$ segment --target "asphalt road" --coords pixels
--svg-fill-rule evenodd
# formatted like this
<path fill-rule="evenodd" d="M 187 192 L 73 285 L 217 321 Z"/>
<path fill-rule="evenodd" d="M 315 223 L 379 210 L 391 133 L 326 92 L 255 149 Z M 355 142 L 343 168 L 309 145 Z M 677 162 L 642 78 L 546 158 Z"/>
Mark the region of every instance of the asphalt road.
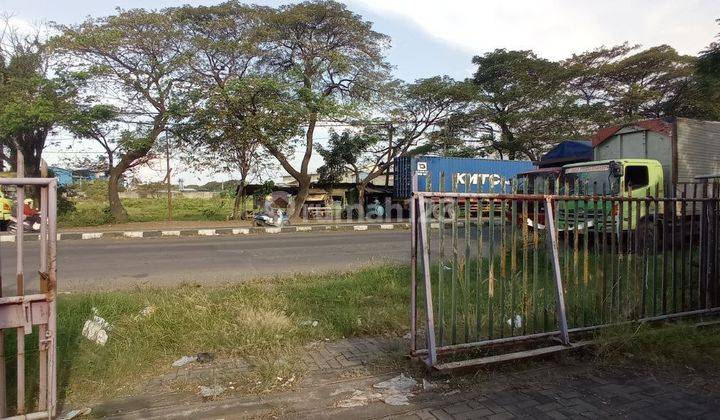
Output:
<path fill-rule="evenodd" d="M 126 239 L 104 240 L 71 240 L 58 242 L 58 282 L 60 291 L 80 291 L 126 289 L 138 286 L 168 286 L 188 282 L 203 284 L 216 284 L 291 273 L 310 273 L 346 270 L 381 262 L 409 262 L 410 235 L 408 230 L 384 231 L 315 233 L 294 233 L 250 236 L 214 237 L 188 237 L 134 240 Z M 15 294 L 15 244 L 3 243 L 0 249 L 4 295 Z M 25 242 L 25 266 L 26 292 L 36 291 L 38 286 L 37 270 L 39 247 L 37 242 Z"/>

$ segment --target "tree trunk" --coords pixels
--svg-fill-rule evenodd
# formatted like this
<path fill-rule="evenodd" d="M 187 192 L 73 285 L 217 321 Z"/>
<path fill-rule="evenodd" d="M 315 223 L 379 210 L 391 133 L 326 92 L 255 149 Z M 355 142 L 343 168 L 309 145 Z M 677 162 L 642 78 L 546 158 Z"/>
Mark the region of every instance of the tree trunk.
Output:
<path fill-rule="evenodd" d="M 365 192 L 366 184 L 362 183 L 357 184 L 358 196 L 358 202 L 359 206 L 358 213 L 360 219 L 364 218 L 365 216 Z"/>
<path fill-rule="evenodd" d="M 296 197 L 295 204 L 295 208 L 291 218 L 294 219 L 298 218 L 302 213 L 302 207 L 306 199 L 309 194 L 310 182 L 310 175 L 303 174 L 298 177 L 298 193 Z"/>
<path fill-rule="evenodd" d="M 236 192 L 236 196 L 234 201 L 232 218 L 233 220 L 244 219 L 245 217 L 246 204 L 245 189 L 245 177 L 242 177 L 237 187 Z"/>
<path fill-rule="evenodd" d="M 120 223 L 128 221 L 128 214 L 121 201 L 119 195 L 119 182 L 124 170 L 117 167 L 115 167 L 110 169 L 110 174 L 108 182 L 108 199 L 110 207 L 110 211 L 114 221 Z"/>

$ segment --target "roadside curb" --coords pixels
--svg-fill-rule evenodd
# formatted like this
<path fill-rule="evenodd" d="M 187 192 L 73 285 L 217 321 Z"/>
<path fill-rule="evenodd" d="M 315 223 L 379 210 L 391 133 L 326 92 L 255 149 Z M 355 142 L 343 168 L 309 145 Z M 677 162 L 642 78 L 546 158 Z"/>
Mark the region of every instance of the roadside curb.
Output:
<path fill-rule="evenodd" d="M 372 230 L 410 229 L 410 222 L 400 222 L 398 223 L 340 224 L 336 225 L 307 225 L 276 227 L 249 227 L 227 228 L 208 228 L 132 231 L 81 232 L 57 233 L 57 240 L 81 240 L 114 239 L 172 238 L 177 237 L 200 236 L 223 236 L 256 235 L 287 233 L 320 232 L 336 231 L 357 232 Z M 0 242 L 15 242 L 17 236 L 4 234 L 0 236 Z M 25 234 L 23 241 L 39 241 L 40 234 Z"/>

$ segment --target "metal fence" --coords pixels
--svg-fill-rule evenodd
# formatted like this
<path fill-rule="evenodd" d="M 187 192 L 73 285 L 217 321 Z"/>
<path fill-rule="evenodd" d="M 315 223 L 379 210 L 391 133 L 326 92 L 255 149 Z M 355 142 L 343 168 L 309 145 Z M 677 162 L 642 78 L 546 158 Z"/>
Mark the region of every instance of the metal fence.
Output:
<path fill-rule="evenodd" d="M 55 415 L 57 390 L 56 373 L 56 234 L 56 180 L 52 178 L 0 178 L 0 186 L 16 186 L 16 196 L 14 200 L 14 208 L 16 231 L 14 242 L 16 266 L 16 294 L 9 296 L 0 295 L 0 417 L 19 418 L 50 418 Z M 26 255 L 24 228 L 26 187 L 37 188 L 40 202 L 40 231 L 38 239 L 39 246 L 38 285 L 25 283 L 24 263 Z M 10 285 L 4 284 L 0 277 L 0 292 L 14 288 Z M 37 348 L 29 341 L 32 333 L 37 335 Z M 37 372 L 37 378 L 27 379 L 26 372 Z M 15 341 L 15 350 L 10 350 L 12 344 L 5 342 Z M 14 387 L 8 388 L 8 382 L 14 382 Z M 37 399 L 33 401 L 31 394 L 37 394 Z M 10 400 L 13 393 L 15 402 Z M 10 363 L 14 358 L 15 366 Z M 31 365 L 36 360 L 37 365 Z"/>
<path fill-rule="evenodd" d="M 425 360 L 428 365 L 440 367 L 444 359 L 457 360 L 455 353 L 543 338 L 555 339 L 568 347 L 575 334 L 619 323 L 654 320 L 716 312 L 720 309 L 720 228 L 720 190 L 717 183 L 665 187 L 662 198 L 647 192 L 663 192 L 661 186 L 611 195 L 587 186 L 557 185 L 560 196 L 530 194 L 503 180 L 501 194 L 415 191 L 412 198 L 411 336 L 412 354 Z"/>

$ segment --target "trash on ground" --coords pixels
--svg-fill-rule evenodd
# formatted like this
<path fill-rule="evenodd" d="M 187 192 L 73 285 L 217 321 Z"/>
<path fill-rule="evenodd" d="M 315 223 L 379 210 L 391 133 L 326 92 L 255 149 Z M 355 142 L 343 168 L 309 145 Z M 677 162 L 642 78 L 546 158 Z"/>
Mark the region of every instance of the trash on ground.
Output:
<path fill-rule="evenodd" d="M 197 360 L 197 356 L 184 356 L 177 360 L 172 363 L 172 367 L 182 367 Z"/>
<path fill-rule="evenodd" d="M 395 406 L 410 405 L 408 398 L 411 394 L 407 394 L 394 394 L 388 395 L 383 397 L 382 401 L 389 405 Z"/>
<path fill-rule="evenodd" d="M 78 417 L 87 415 L 91 414 L 92 410 L 91 408 L 82 408 L 84 409 L 80 409 L 72 410 L 68 412 L 59 419 L 60 420 L 70 420 Z"/>
<path fill-rule="evenodd" d="M 142 318 L 146 318 L 154 314 L 157 309 L 157 307 L 153 305 L 149 305 L 151 306 L 147 306 L 140 311 L 133 319 L 138 320 Z"/>
<path fill-rule="evenodd" d="M 423 390 L 427 391 L 435 388 L 435 385 L 429 381 L 425 379 L 424 378 L 422 382 Z"/>
<path fill-rule="evenodd" d="M 317 327 L 319 324 L 320 323 L 316 320 L 306 320 L 299 323 L 303 326 L 308 326 Z"/>
<path fill-rule="evenodd" d="M 412 392 L 414 388 L 418 385 L 417 381 L 410 377 L 406 377 L 403 373 L 393 378 L 373 385 L 374 388 L 384 390 L 382 399 L 386 404 L 393 405 L 408 405 L 409 403 L 408 398 L 413 395 Z"/>
<path fill-rule="evenodd" d="M 335 405 L 340 408 L 349 408 L 365 406 L 370 402 L 376 401 L 384 397 L 380 393 L 366 392 L 359 390 L 355 390 L 350 398 L 344 400 L 338 401 Z"/>
<path fill-rule="evenodd" d="M 412 337 L 410 332 L 406 333 L 403 337 L 404 339 L 408 339 L 408 340 L 412 338 L 410 337 Z"/>
<path fill-rule="evenodd" d="M 195 357 L 196 361 L 200 363 L 207 363 L 213 361 L 215 358 L 215 354 L 210 352 L 199 352 Z"/>
<path fill-rule="evenodd" d="M 401 374 L 393 378 L 373 385 L 374 388 L 379 389 L 386 389 L 390 391 L 407 392 L 411 391 L 417 384 L 417 381 L 410 377 L 406 377 L 402 372 Z"/>
<path fill-rule="evenodd" d="M 83 336 L 99 345 L 104 346 L 108 339 L 108 332 L 111 328 L 109 323 L 103 318 L 99 316 L 96 308 L 92 308 L 93 313 L 93 317 L 85 322 L 82 332 Z"/>
<path fill-rule="evenodd" d="M 517 328 L 522 328 L 523 320 L 521 315 L 515 315 L 514 322 L 514 327 Z M 513 326 L 513 319 L 509 319 L 506 321 L 509 326 Z"/>
<path fill-rule="evenodd" d="M 222 386 L 218 385 L 211 386 L 198 386 L 200 394 L 203 398 L 214 398 L 219 396 L 225 392 L 226 388 Z"/>

